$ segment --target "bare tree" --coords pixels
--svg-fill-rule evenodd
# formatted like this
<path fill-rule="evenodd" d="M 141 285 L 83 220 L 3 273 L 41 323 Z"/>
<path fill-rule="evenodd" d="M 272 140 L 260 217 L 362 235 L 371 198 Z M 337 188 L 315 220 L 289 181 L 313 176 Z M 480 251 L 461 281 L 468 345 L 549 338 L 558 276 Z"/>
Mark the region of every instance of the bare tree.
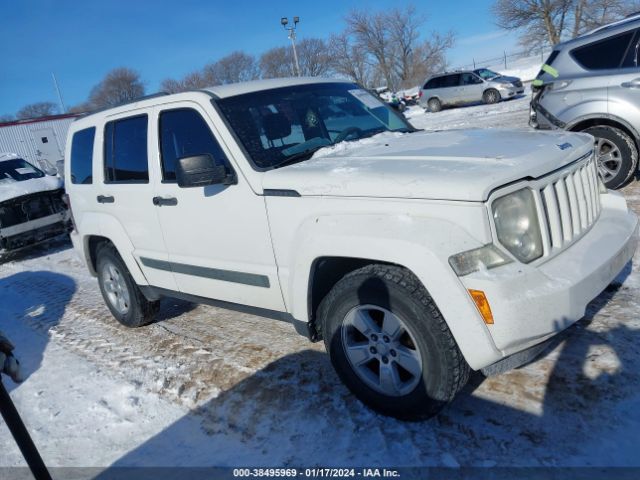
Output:
<path fill-rule="evenodd" d="M 324 40 L 317 38 L 306 38 L 297 43 L 297 52 L 301 75 L 306 76 L 321 76 L 326 75 L 330 72 L 331 66 L 331 59 L 329 56 L 327 44 Z"/>
<path fill-rule="evenodd" d="M 565 39 L 572 38 L 586 31 L 616 20 L 622 18 L 640 7 L 640 3 L 636 0 L 496 0 L 492 9 L 497 18 L 497 23 L 500 27 L 511 30 L 518 30 L 522 32 L 521 43 L 532 48 L 550 44 L 554 45 Z"/>
<path fill-rule="evenodd" d="M 16 114 L 16 118 L 20 120 L 25 119 L 37 118 L 52 115 L 58 113 L 58 108 L 55 103 L 49 102 L 37 102 L 39 103 L 30 104 L 25 106 L 19 110 Z"/>
<path fill-rule="evenodd" d="M 9 114 L 2 114 L 4 115 L 0 115 L 0 123 L 9 122 L 15 121 L 15 117 L 13 115 Z"/>
<path fill-rule="evenodd" d="M 371 13 L 365 10 L 354 10 L 346 17 L 347 25 L 347 32 L 353 36 L 356 46 L 373 58 L 376 68 L 379 69 L 387 84 L 390 88 L 395 84 L 390 62 L 393 54 L 389 28 L 386 13 Z"/>
<path fill-rule="evenodd" d="M 606 0 L 579 0 L 578 3 L 585 3 L 579 19 L 580 23 L 579 33 L 593 29 L 605 24 L 615 21 L 640 10 L 640 2 L 636 1 Z"/>
<path fill-rule="evenodd" d="M 200 89 L 212 86 L 212 83 L 206 78 L 204 74 L 198 71 L 196 71 L 186 75 L 182 80 L 166 79 L 161 82 L 160 90 L 169 93 L 175 93 Z"/>
<path fill-rule="evenodd" d="M 144 95 L 145 91 L 143 84 L 138 73 L 132 69 L 121 67 L 110 71 L 101 82 L 92 89 L 89 96 L 89 102 L 94 109 L 115 106 L 134 99 Z"/>
<path fill-rule="evenodd" d="M 421 31 L 427 17 L 418 14 L 414 6 L 410 5 L 405 7 L 374 13 L 364 10 L 352 11 L 346 19 L 347 25 L 346 35 L 351 36 L 356 51 L 365 53 L 365 60 L 372 68 L 372 79 L 379 75 L 389 88 L 408 87 L 423 79 L 422 74 L 441 68 L 446 62 L 446 51 L 453 45 L 454 37 L 452 33 L 442 34 L 432 33 L 421 41 Z"/>
<path fill-rule="evenodd" d="M 334 72 L 340 75 L 345 76 L 365 86 L 371 86 L 371 67 L 367 61 L 367 55 L 365 51 L 358 46 L 354 45 L 347 33 L 343 33 L 338 35 L 334 35 L 329 39 L 328 46 L 329 55 L 331 60 L 331 67 Z"/>
<path fill-rule="evenodd" d="M 401 79 L 400 87 L 407 88 L 420 84 L 430 75 L 444 71 L 447 67 L 446 50 L 453 45 L 453 33 L 448 33 L 443 35 L 437 34 L 433 34 L 430 40 L 425 40 L 414 48 L 411 53 L 410 59 L 402 73 L 398 72 Z"/>
<path fill-rule="evenodd" d="M 68 110 L 69 113 L 84 113 L 89 112 L 95 109 L 88 101 L 70 107 Z"/>
<path fill-rule="evenodd" d="M 211 64 L 206 66 L 203 71 L 203 76 L 209 84 L 209 86 L 234 83 L 252 80 L 259 78 L 260 74 L 259 65 L 255 57 L 239 50 L 228 55 Z"/>
<path fill-rule="evenodd" d="M 294 62 L 293 56 L 290 48 L 286 47 L 275 47 L 264 52 L 260 57 L 259 63 L 263 78 L 279 78 L 293 76 L 295 75 Z"/>

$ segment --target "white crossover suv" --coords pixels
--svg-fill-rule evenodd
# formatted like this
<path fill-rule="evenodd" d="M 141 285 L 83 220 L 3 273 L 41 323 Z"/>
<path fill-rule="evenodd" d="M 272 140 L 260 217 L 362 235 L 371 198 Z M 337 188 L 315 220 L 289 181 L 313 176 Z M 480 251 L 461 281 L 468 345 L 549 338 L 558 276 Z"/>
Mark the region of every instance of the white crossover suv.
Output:
<path fill-rule="evenodd" d="M 431 133 L 415 130 L 400 115 L 354 83 L 340 81 L 297 78 L 257 81 L 171 95 L 158 95 L 78 119 L 69 128 L 64 177 L 76 228 L 71 235 L 75 248 L 99 282 L 106 304 L 119 322 L 132 327 L 150 323 L 164 295 L 234 308 L 288 321 L 311 340 L 322 340 L 341 379 L 361 400 L 378 411 L 401 418 L 418 418 L 435 414 L 465 385 L 470 369 L 492 371 L 522 362 L 533 349 L 583 316 L 588 303 L 612 281 L 632 257 L 638 238 L 638 222 L 621 195 L 604 190 L 595 170 L 592 136 L 565 132 L 454 131 Z"/>

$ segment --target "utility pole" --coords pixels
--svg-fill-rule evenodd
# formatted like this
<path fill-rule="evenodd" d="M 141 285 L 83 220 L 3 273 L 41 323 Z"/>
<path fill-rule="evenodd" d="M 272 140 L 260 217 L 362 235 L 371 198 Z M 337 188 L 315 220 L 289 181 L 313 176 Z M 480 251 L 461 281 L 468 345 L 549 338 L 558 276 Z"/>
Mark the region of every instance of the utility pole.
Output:
<path fill-rule="evenodd" d="M 294 58 L 296 73 L 299 78 L 301 76 L 295 42 L 296 36 L 295 30 L 300 20 L 298 16 L 293 16 L 293 25 L 287 28 L 288 22 L 288 17 L 282 17 L 281 22 L 282 26 L 288 31 L 288 38 L 291 40 Z"/>
<path fill-rule="evenodd" d="M 62 97 L 58 84 L 55 74 L 52 71 L 52 76 L 54 85 L 58 98 L 61 113 L 66 113 L 66 110 Z"/>

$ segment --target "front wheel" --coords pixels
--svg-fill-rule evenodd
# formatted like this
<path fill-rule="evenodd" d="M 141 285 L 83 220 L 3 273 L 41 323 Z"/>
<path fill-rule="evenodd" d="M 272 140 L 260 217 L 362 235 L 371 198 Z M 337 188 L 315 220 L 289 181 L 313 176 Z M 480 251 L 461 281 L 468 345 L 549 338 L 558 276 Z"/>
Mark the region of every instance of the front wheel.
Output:
<path fill-rule="evenodd" d="M 115 248 L 110 244 L 105 243 L 98 248 L 97 255 L 96 267 L 100 289 L 106 304 L 117 321 L 128 327 L 138 327 L 150 323 L 159 309 L 159 301 L 150 301 L 146 299 L 131 276 L 126 266 Z"/>
<path fill-rule="evenodd" d="M 501 100 L 501 96 L 497 89 L 489 89 L 484 92 L 483 97 L 483 102 L 486 104 L 493 104 L 497 103 Z"/>
<path fill-rule="evenodd" d="M 595 139 L 595 147 L 596 163 L 599 175 L 607 188 L 614 189 L 622 187 L 631 177 L 635 173 L 638 163 L 638 153 L 634 142 L 632 138 L 622 130 L 613 127 L 605 126 L 597 126 L 585 129 L 584 132 L 592 135 Z"/>
<path fill-rule="evenodd" d="M 469 368 L 443 318 L 425 289 L 412 273 L 400 267 L 381 265 L 370 265 L 349 274 L 339 281 L 321 303 L 318 312 L 318 319 L 322 327 L 325 344 L 333 365 L 344 384 L 364 403 L 380 413 L 402 419 L 413 420 L 427 418 L 436 414 L 449 402 L 466 383 L 469 373 Z"/>

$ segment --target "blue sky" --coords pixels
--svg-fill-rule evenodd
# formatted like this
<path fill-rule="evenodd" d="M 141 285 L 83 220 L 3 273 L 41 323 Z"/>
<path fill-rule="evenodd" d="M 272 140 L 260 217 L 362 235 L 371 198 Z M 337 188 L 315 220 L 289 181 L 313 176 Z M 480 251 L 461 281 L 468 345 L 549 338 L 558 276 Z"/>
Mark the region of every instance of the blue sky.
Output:
<path fill-rule="evenodd" d="M 3 0 L 0 10 L 2 20 L 3 40 L 0 49 L 0 114 L 13 114 L 24 105 L 40 101 L 57 101 L 50 73 L 55 72 L 67 107 L 85 101 L 90 90 L 110 69 L 121 66 L 132 67 L 140 72 L 148 93 L 156 91 L 164 77 L 178 78 L 236 49 L 256 54 L 274 46 L 287 45 L 289 41 L 279 22 L 281 16 L 301 16 L 297 37 L 327 37 L 344 29 L 344 18 L 353 7 L 379 11 L 401 5 L 401 1 L 383 0 L 324 0 L 318 1 L 280 0 L 186 0 L 172 1 L 112 0 L 106 1 L 84 0 Z M 414 2 L 420 13 L 428 15 L 423 32 L 453 30 L 457 36 L 456 46 L 449 55 L 452 64 L 466 64 L 474 58 L 498 57 L 504 49 L 511 51 L 518 50 L 516 35 L 498 30 L 490 13 L 491 0 L 422 0 Z"/>

